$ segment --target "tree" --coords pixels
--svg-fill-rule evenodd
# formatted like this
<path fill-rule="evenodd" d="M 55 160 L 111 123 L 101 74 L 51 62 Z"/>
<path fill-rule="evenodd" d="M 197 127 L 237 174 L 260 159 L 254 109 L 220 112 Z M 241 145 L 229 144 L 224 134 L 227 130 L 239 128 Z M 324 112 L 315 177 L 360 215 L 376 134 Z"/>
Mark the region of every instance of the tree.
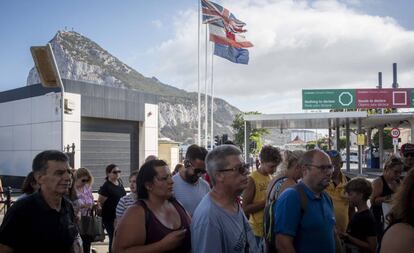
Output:
<path fill-rule="evenodd" d="M 232 125 L 231 125 L 235 133 L 234 136 L 234 143 L 238 146 L 243 150 L 244 148 L 244 115 L 255 115 L 262 114 L 256 111 L 251 111 L 253 112 L 240 113 L 236 115 L 233 121 Z M 249 140 L 256 143 L 256 145 L 252 145 L 250 146 L 248 151 L 255 154 L 259 152 L 261 149 L 263 145 L 263 135 L 267 134 L 269 133 L 267 129 L 263 128 L 262 128 L 257 129 L 255 128 L 250 130 Z"/>
<path fill-rule="evenodd" d="M 383 148 L 386 149 L 392 149 L 393 147 L 392 141 L 392 137 L 390 135 L 390 130 L 386 129 L 384 129 L 383 134 Z M 376 147 L 379 147 L 379 131 L 378 131 L 374 134 L 373 138 L 373 142 Z"/>

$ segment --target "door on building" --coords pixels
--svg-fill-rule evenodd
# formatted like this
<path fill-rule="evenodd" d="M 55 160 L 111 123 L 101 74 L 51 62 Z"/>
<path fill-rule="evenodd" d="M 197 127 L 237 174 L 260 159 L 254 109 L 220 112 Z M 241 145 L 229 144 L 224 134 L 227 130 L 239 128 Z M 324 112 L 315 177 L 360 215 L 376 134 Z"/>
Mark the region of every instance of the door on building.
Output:
<path fill-rule="evenodd" d="M 94 182 L 93 189 L 96 190 L 102 185 L 106 177 L 105 170 L 106 166 L 112 163 L 118 165 L 122 172 L 121 176 L 125 187 L 128 186 L 128 176 L 132 170 L 138 169 L 138 122 L 102 119 L 82 117 L 81 124 L 81 166 L 89 169 L 94 177 Z"/>

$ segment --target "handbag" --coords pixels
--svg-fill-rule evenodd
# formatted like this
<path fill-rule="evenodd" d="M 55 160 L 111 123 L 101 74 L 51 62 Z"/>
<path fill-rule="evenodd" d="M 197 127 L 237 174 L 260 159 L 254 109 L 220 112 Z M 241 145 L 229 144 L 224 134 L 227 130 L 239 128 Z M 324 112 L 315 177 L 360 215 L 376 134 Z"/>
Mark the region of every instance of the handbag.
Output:
<path fill-rule="evenodd" d="M 96 215 L 96 212 L 95 212 L 91 210 L 90 213 L 92 215 L 82 216 L 81 217 L 79 227 L 80 234 L 82 237 L 86 237 L 90 238 L 91 242 L 104 241 L 105 237 L 104 229 L 103 226 L 102 217 Z"/>

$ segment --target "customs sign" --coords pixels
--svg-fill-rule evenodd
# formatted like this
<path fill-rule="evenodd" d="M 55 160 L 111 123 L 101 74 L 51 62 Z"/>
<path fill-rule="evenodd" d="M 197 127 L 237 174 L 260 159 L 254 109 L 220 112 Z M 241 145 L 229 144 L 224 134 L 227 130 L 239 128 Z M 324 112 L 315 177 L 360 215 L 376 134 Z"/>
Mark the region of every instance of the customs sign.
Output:
<path fill-rule="evenodd" d="M 405 108 L 414 107 L 414 89 L 319 89 L 315 90 L 302 90 L 302 109 L 366 109 L 389 108 Z"/>

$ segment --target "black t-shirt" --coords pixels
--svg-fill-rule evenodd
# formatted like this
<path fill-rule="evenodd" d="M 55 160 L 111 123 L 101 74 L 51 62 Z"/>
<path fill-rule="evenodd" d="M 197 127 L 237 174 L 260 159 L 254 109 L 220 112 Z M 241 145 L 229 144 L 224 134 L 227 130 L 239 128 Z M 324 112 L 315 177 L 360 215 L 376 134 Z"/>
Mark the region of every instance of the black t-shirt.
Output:
<path fill-rule="evenodd" d="M 369 236 L 374 236 L 376 238 L 377 234 L 374 217 L 370 210 L 368 209 L 363 211 L 355 213 L 348 225 L 347 232 L 351 236 L 366 242 Z M 365 251 L 361 251 L 359 252 L 363 252 Z"/>
<path fill-rule="evenodd" d="M 67 199 L 62 198 L 61 208 L 59 212 L 49 206 L 44 199 L 40 191 L 18 201 L 12 205 L 6 214 L 0 229 L 0 243 L 8 246 L 14 249 L 14 253 L 39 252 L 46 253 L 69 252 L 72 247 L 74 241 L 79 234 L 75 222 L 75 217 L 72 205 Z"/>
<path fill-rule="evenodd" d="M 102 207 L 102 219 L 105 221 L 114 221 L 116 216 L 116 207 L 121 197 L 125 196 L 126 194 L 125 190 L 122 184 L 116 185 L 111 182 L 108 179 L 100 188 L 98 192 L 101 195 L 107 197 L 107 199 L 104 203 Z"/>

